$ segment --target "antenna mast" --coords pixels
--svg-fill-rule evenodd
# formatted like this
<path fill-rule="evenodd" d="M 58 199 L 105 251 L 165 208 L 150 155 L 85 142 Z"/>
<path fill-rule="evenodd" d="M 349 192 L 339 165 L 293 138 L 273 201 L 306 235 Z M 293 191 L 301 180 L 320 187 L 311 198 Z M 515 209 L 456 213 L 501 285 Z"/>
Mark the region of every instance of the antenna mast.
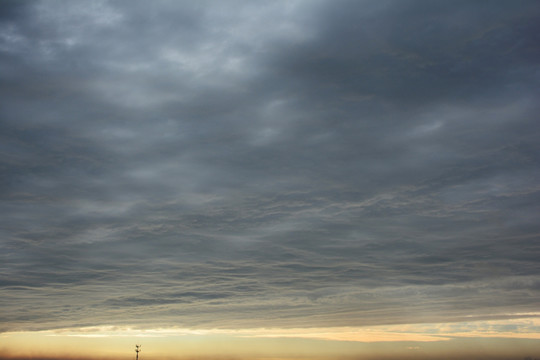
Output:
<path fill-rule="evenodd" d="M 141 350 L 141 345 L 136 345 L 136 350 L 135 348 L 136 356 L 136 360 L 138 360 L 139 354 L 139 353 Z"/>

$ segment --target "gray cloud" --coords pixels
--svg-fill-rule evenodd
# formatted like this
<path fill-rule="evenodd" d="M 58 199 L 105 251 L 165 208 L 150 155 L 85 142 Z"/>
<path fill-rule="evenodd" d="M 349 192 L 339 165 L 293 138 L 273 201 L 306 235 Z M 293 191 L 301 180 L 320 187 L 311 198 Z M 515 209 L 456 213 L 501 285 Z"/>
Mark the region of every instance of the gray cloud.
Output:
<path fill-rule="evenodd" d="M 103 324 L 201 327 L 330 326 L 462 320 L 465 316 L 498 317 L 538 310 L 539 160 L 537 116 L 540 6 L 534 1 L 507 2 L 359 1 L 254 3 L 250 2 L 49 2 L 3 2 L 0 11 L 0 170 L 0 242 L 1 331 Z"/>

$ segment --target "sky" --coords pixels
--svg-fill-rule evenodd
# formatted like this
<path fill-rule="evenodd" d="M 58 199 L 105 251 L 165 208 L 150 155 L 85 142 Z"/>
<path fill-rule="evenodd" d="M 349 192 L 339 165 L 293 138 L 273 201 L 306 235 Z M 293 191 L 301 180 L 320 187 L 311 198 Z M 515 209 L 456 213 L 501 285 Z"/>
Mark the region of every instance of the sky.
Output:
<path fill-rule="evenodd" d="M 540 357 L 540 102 L 540 5 L 539 1 L 421 0 L 125 1 L 1 0 L 0 11 L 0 358 L 29 357 L 134 357 L 134 345 L 141 342 L 148 358 L 200 357 L 265 359 L 336 358 L 473 356 Z"/>

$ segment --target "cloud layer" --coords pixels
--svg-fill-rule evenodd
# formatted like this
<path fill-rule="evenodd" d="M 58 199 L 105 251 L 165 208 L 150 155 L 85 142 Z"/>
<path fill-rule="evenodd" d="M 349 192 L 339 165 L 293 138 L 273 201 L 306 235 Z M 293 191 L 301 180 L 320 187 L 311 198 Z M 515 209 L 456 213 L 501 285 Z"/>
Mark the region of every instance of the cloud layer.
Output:
<path fill-rule="evenodd" d="M 170 326 L 206 328 L 354 326 L 496 318 L 538 310 L 540 294 L 539 267 L 540 161 L 539 137 L 540 7 L 536 1 L 378 1 L 276 1 L 267 3 L 235 0 L 225 2 L 109 1 L 4 1 L 0 6 L 0 214 L 0 331 L 101 325 Z"/>

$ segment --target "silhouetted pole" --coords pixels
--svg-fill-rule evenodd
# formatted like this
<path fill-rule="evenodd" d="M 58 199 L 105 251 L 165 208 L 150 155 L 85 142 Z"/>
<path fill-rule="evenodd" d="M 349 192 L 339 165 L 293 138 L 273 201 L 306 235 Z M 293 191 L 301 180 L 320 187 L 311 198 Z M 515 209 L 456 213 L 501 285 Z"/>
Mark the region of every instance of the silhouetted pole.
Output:
<path fill-rule="evenodd" d="M 136 345 L 136 351 L 135 349 L 136 353 L 136 360 L 138 360 L 138 356 L 140 351 L 141 351 L 141 345 Z"/>

